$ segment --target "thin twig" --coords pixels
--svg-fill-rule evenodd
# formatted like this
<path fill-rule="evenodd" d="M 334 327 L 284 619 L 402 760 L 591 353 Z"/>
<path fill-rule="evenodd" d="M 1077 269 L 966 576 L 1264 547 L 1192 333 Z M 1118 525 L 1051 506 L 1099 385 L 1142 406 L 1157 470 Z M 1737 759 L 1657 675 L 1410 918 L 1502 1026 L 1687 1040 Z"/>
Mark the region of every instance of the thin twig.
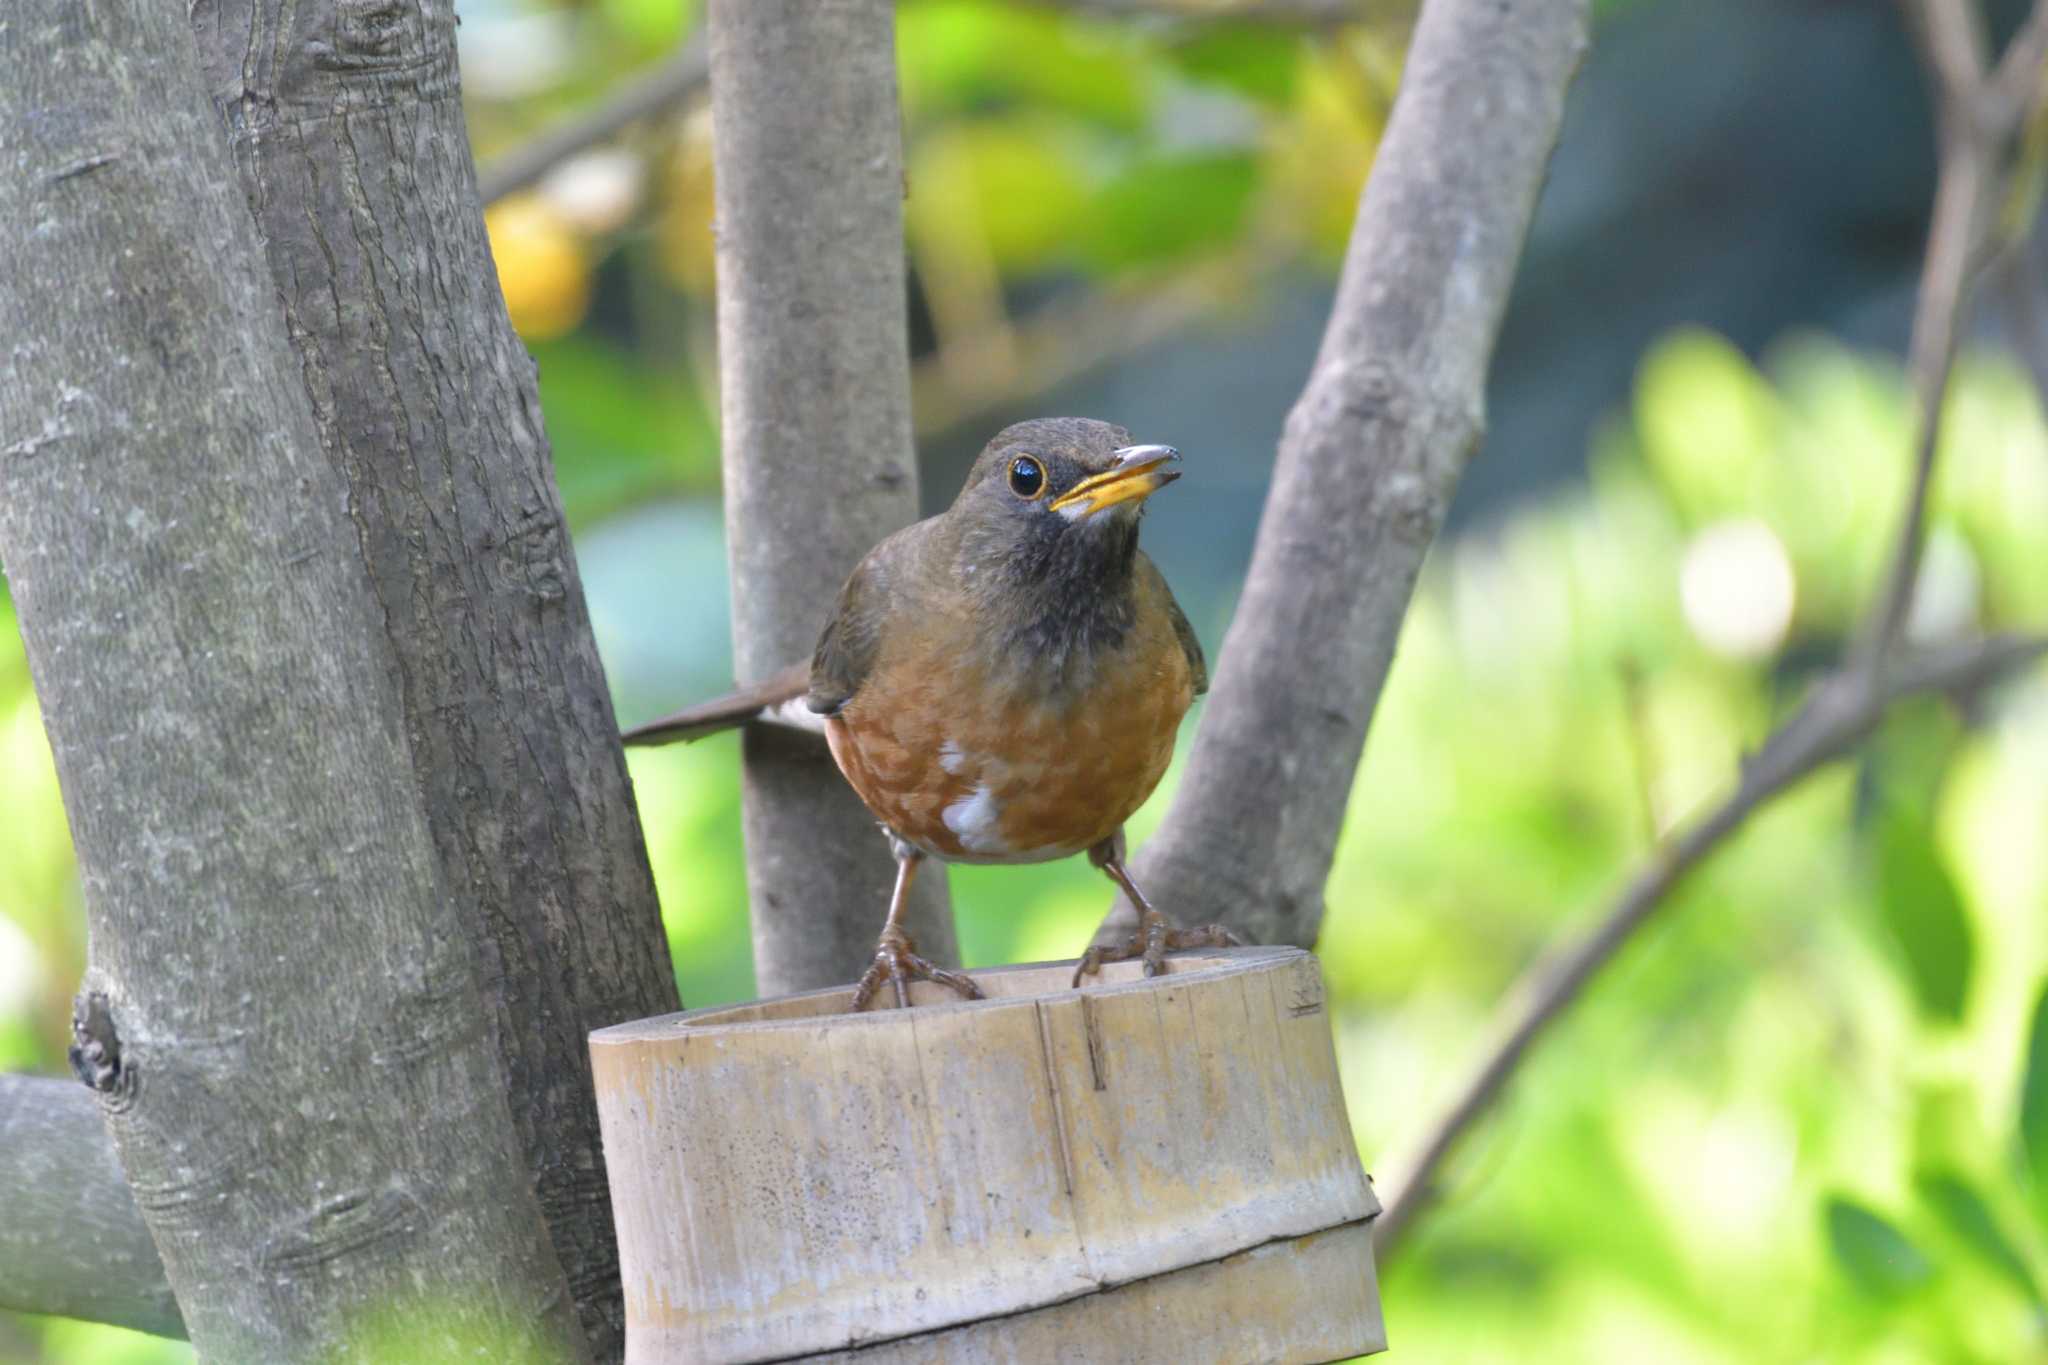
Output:
<path fill-rule="evenodd" d="M 478 189 L 485 205 L 535 183 L 559 165 L 643 119 L 653 117 L 705 89 L 708 78 L 708 53 L 702 41 L 692 41 L 593 109 L 578 114 L 494 160 L 478 172 Z"/>
<path fill-rule="evenodd" d="M 1962 93 L 1980 91 L 1986 76 L 1988 56 L 1982 21 L 1973 0 L 1902 0 L 1906 19 L 1928 65 L 1937 119 L 1968 110 Z"/>
<path fill-rule="evenodd" d="M 1434 1174 L 1470 1125 L 1490 1105 L 1538 1035 L 1566 1009 L 1678 884 L 1756 811 L 1816 769 L 1853 751 L 1894 703 L 1906 697 L 1932 692 L 1967 692 L 2048 651 L 2048 636 L 1995 636 L 1900 661 L 1880 688 L 1868 688 L 1858 674 L 1838 674 L 1828 680 L 1749 764 L 1735 791 L 1640 868 L 1606 917 L 1584 939 L 1530 968 L 1510 995 L 1493 1045 L 1407 1161 L 1375 1226 L 1375 1244 L 1383 1253 L 1391 1247 L 1428 1197 Z"/>
<path fill-rule="evenodd" d="M 1988 75 L 1981 21 L 1971 0 L 1906 0 L 1929 72 L 1939 140 L 1939 167 L 1933 212 L 1907 362 L 1917 405 L 1915 460 L 1911 486 L 1882 592 L 1855 649 L 1855 664 L 1866 670 L 1878 669 L 1899 636 L 1909 615 L 1924 542 L 1925 514 L 1948 381 L 1971 278 L 1987 256 L 1991 211 L 2006 177 L 2010 146 L 2039 91 L 2044 54 L 2048 54 L 2048 0 L 2039 0 L 1992 75 Z"/>
<path fill-rule="evenodd" d="M 1943 158 L 1912 335 L 1909 368 L 1917 407 L 1915 453 L 1912 480 L 1900 530 L 1895 538 L 1884 590 L 1857 645 L 1857 663 L 1865 669 L 1877 667 L 1897 641 L 1909 612 L 1923 545 L 1926 506 L 1936 457 L 1942 405 L 1948 387 L 1961 309 L 1986 188 L 1987 166 L 1975 147 Z"/>
<path fill-rule="evenodd" d="M 2021 29 L 2015 33 L 1990 80 L 1991 84 L 1985 115 L 1994 129 L 2007 129 L 2009 136 L 2016 132 L 2033 111 L 2042 95 L 2042 69 L 2048 62 L 2048 5 L 2036 3 Z"/>

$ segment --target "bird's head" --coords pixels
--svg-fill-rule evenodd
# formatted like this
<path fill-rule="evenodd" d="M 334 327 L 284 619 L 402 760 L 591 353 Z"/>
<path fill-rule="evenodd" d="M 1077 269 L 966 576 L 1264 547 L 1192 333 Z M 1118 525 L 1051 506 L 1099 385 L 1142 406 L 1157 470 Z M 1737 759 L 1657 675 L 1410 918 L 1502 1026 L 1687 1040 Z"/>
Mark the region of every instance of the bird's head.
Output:
<path fill-rule="evenodd" d="M 1003 559 L 1017 574 L 1078 574 L 1089 577 L 1129 564 L 1145 499 L 1180 476 L 1171 465 L 1181 457 L 1171 446 L 1135 444 L 1123 427 L 1082 418 L 1046 418 L 1017 423 L 999 433 L 978 457 L 949 515 L 959 522 L 963 549 L 980 561 Z"/>

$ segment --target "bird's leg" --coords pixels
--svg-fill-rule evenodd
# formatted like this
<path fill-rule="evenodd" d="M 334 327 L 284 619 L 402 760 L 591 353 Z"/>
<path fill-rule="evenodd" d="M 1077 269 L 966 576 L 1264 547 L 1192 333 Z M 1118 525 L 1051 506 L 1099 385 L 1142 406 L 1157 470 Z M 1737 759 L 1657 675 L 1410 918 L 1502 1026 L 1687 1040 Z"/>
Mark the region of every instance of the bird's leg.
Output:
<path fill-rule="evenodd" d="M 1121 830 L 1089 849 L 1089 860 L 1116 882 L 1140 914 L 1139 932 L 1121 945 L 1092 945 L 1082 957 L 1072 980 L 1077 988 L 1084 977 L 1093 974 L 1106 962 L 1143 958 L 1146 977 L 1164 973 L 1167 951 L 1245 945 L 1245 938 L 1225 926 L 1214 924 L 1193 929 L 1177 929 L 1141 893 L 1124 864 L 1124 836 Z"/>
<path fill-rule="evenodd" d="M 926 979 L 956 991 L 968 999 L 980 999 L 984 995 L 969 976 L 940 968 L 919 956 L 901 923 L 914 875 L 926 855 L 892 836 L 892 844 L 899 863 L 889 911 L 871 964 L 856 987 L 852 1007 L 855 1013 L 866 1008 L 885 979 L 893 986 L 898 1007 L 910 1007 L 908 985 L 912 979 Z"/>

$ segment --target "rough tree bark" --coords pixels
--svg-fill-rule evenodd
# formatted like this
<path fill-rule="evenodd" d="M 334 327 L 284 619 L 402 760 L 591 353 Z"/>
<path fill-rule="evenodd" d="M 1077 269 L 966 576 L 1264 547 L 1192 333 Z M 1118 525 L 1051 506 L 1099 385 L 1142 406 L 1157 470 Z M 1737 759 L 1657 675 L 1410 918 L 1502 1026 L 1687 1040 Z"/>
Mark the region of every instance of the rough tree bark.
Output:
<path fill-rule="evenodd" d="M 1385 135 L 1363 194 L 1329 324 L 1309 380 L 1286 424 L 1245 587 L 1223 643 L 1205 712 L 1166 819 L 1135 857 L 1137 882 L 1181 923 L 1233 922 L 1260 942 L 1313 946 L 1323 914 L 1323 893 L 1355 770 L 1419 570 L 1483 428 L 1484 388 L 1495 338 L 1588 29 L 1587 0 L 1426 0 Z M 1100 941 L 1129 934 L 1136 915 L 1120 900 L 1102 927 Z"/>
<path fill-rule="evenodd" d="M 479 955 L 488 1021 L 543 1212 L 597 1354 L 623 1351 L 623 1303 L 585 1039 L 590 1029 L 680 1008 L 649 865 L 544 434 L 533 364 L 508 322 L 485 237 L 460 95 L 449 0 L 363 8 L 332 0 L 195 0 L 190 13 L 313 402 L 324 450 L 341 471 L 393 660 L 413 762 L 446 884 Z"/>
<path fill-rule="evenodd" d="M 713 0 L 709 16 L 717 222 L 717 290 L 727 535 L 732 584 L 736 673 L 753 682 L 809 655 L 845 575 L 876 542 L 917 515 L 917 482 L 910 411 L 902 199 L 904 191 L 891 5 L 887 0 Z M 824 745 L 812 736 L 756 725 L 744 735 L 743 815 L 758 987 L 763 995 L 842 983 L 866 965 L 886 908 L 894 867 L 872 819 L 836 772 Z M 949 962 L 957 956 L 944 880 L 934 866 L 915 883 L 909 926 L 926 956 Z"/>
<path fill-rule="evenodd" d="M 469 924 L 445 888 L 411 767 L 388 651 L 350 522 L 346 486 L 325 457 L 245 207 L 221 189 L 235 176 L 182 14 L 148 0 L 17 0 L 0 26 L 0 126 L 11 130 L 0 175 L 0 221 L 14 225 L 0 288 L 0 540 L 79 858 L 92 946 L 78 1031 L 81 1057 L 200 1354 L 216 1360 L 329 1361 L 359 1352 L 360 1314 L 426 1307 L 451 1328 L 552 1358 L 583 1356 L 582 1333 L 530 1179 L 478 995 Z"/>
<path fill-rule="evenodd" d="M 93 1095 L 69 1079 L 0 1075 L 0 1190 L 5 1192 L 8 1214 L 0 1220 L 0 1309 L 94 1319 L 164 1336 L 184 1336 L 183 1322 L 159 1257 L 117 1161 Z"/>

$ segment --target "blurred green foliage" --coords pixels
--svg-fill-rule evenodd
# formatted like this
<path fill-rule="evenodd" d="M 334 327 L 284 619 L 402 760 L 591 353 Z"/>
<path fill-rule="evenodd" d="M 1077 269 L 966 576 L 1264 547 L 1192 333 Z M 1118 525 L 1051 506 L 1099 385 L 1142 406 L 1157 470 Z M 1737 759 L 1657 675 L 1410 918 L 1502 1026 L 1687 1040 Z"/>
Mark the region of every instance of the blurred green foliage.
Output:
<path fill-rule="evenodd" d="M 2048 1353 L 2048 669 L 1987 695 L 1903 706 L 1857 762 L 1823 772 L 1766 811 L 1692 879 L 1538 1050 L 1460 1156 L 1385 1277 L 1386 1314 L 1399 1358 L 1428 1361 L 2015 1361 Z M 1788 338 L 1759 366 L 1714 334 L 1685 331 L 1645 355 L 1632 402 L 1601 428 L 1587 481 L 1439 548 L 1422 582 L 1350 807 L 1321 948 L 1360 1150 L 1378 1168 L 1428 1123 L 1478 1049 L 1500 996 L 1543 948 L 1583 924 L 1670 831 L 1714 798 L 1850 633 L 1878 575 L 1909 461 L 1910 405 L 1895 365 L 1814 335 Z M 1009 324 L 1022 296 L 1156 281 L 1201 261 L 1334 262 L 1391 94 L 1399 31 L 1117 24 L 984 0 L 916 0 L 901 9 L 910 246 L 937 355 Z M 701 118 L 635 133 L 624 201 L 558 185 L 493 218 L 500 275 L 538 361 L 562 487 L 580 542 L 591 547 L 657 495 L 711 496 L 718 470 L 709 383 L 709 158 Z M 2000 357 L 1969 356 L 1951 393 L 1916 638 L 2048 624 L 2048 437 L 2030 384 Z M 11 615 L 0 601 L 0 1067 L 60 1071 L 85 933 L 62 807 Z M 733 742 L 718 740 L 630 756 L 684 1000 L 700 1005 L 751 995 Z M 522 84 L 504 46 L 467 52 L 478 140 L 488 153 L 601 92 L 612 72 L 663 53 L 695 19 L 677 0 L 465 8 L 467 37 L 496 19 L 540 24 L 552 75 Z M 1045 867 L 953 869 L 963 954 L 970 964 L 1072 956 L 1106 904 L 1099 874 L 1073 860 Z M 105 1328 L 0 1315 L 0 1359 L 121 1365 L 190 1360 L 188 1349 Z M 1141 842 L 1163 812 L 1177 769 L 1131 829 Z M 992 402 L 1029 387 L 998 368 Z"/>
<path fill-rule="evenodd" d="M 2014 1361 L 2048 1352 L 2048 1238 L 2041 1140 L 2048 1135 L 2048 1039 L 2038 1018 L 2048 962 L 2048 669 L 1987 696 L 1902 706 L 1856 763 L 1825 771 L 1763 813 L 1688 883 L 1527 1064 L 1388 1270 L 1385 1292 L 1393 1341 L 1422 1360 Z M 1398 1152 L 1484 1046 L 1495 1001 L 1543 946 L 1587 923 L 1659 836 L 1716 797 L 1820 665 L 1837 656 L 1873 583 L 1906 470 L 1909 408 L 1896 367 L 1812 336 L 1788 340 L 1760 371 L 1714 337 L 1675 335 L 1644 360 L 1633 409 L 1607 426 L 1587 487 L 1440 549 L 1419 593 L 1351 804 L 1322 946 L 1362 1151 Z M 1969 358 L 1952 397 L 1916 635 L 1927 640 L 2048 620 L 2048 444 L 2031 384 L 2002 358 Z M 1733 521 L 1756 527 L 1749 554 L 1782 553 L 1796 589 L 1776 633 L 1711 643 L 1728 606 L 1774 612 L 1773 575 L 1722 557 L 1706 598 L 1689 591 L 1688 566 Z"/>
<path fill-rule="evenodd" d="M 1364 24 L 1311 34 L 1272 25 L 1119 21 L 1040 5 L 979 0 L 908 0 L 899 9 L 900 92 L 905 113 L 906 232 L 930 352 L 939 363 L 985 365 L 992 335 L 1000 353 L 1019 292 L 1057 295 L 1179 277 L 1224 259 L 1271 271 L 1300 261 L 1326 267 L 1342 253 L 1357 195 L 1393 95 L 1405 14 L 1397 5 Z M 709 119 L 700 111 L 643 125 L 614 147 L 494 206 L 489 219 L 502 283 L 515 321 L 531 343 L 551 343 L 583 327 L 667 350 L 682 336 L 701 384 L 708 373 L 713 209 Z M 594 101 L 606 80 L 655 56 L 642 10 L 679 13 L 673 0 L 608 0 L 602 5 L 488 6 L 464 28 L 467 37 L 505 29 L 464 49 L 473 131 L 483 162 L 560 114 Z M 686 459 L 643 469 L 684 490 L 705 488 L 716 459 Z M 987 403 L 1043 385 L 1044 377 L 997 365 Z M 702 423 L 684 422 L 667 449 L 708 449 Z M 1218 309 L 1234 304 L 1234 291 L 1212 288 Z"/>

